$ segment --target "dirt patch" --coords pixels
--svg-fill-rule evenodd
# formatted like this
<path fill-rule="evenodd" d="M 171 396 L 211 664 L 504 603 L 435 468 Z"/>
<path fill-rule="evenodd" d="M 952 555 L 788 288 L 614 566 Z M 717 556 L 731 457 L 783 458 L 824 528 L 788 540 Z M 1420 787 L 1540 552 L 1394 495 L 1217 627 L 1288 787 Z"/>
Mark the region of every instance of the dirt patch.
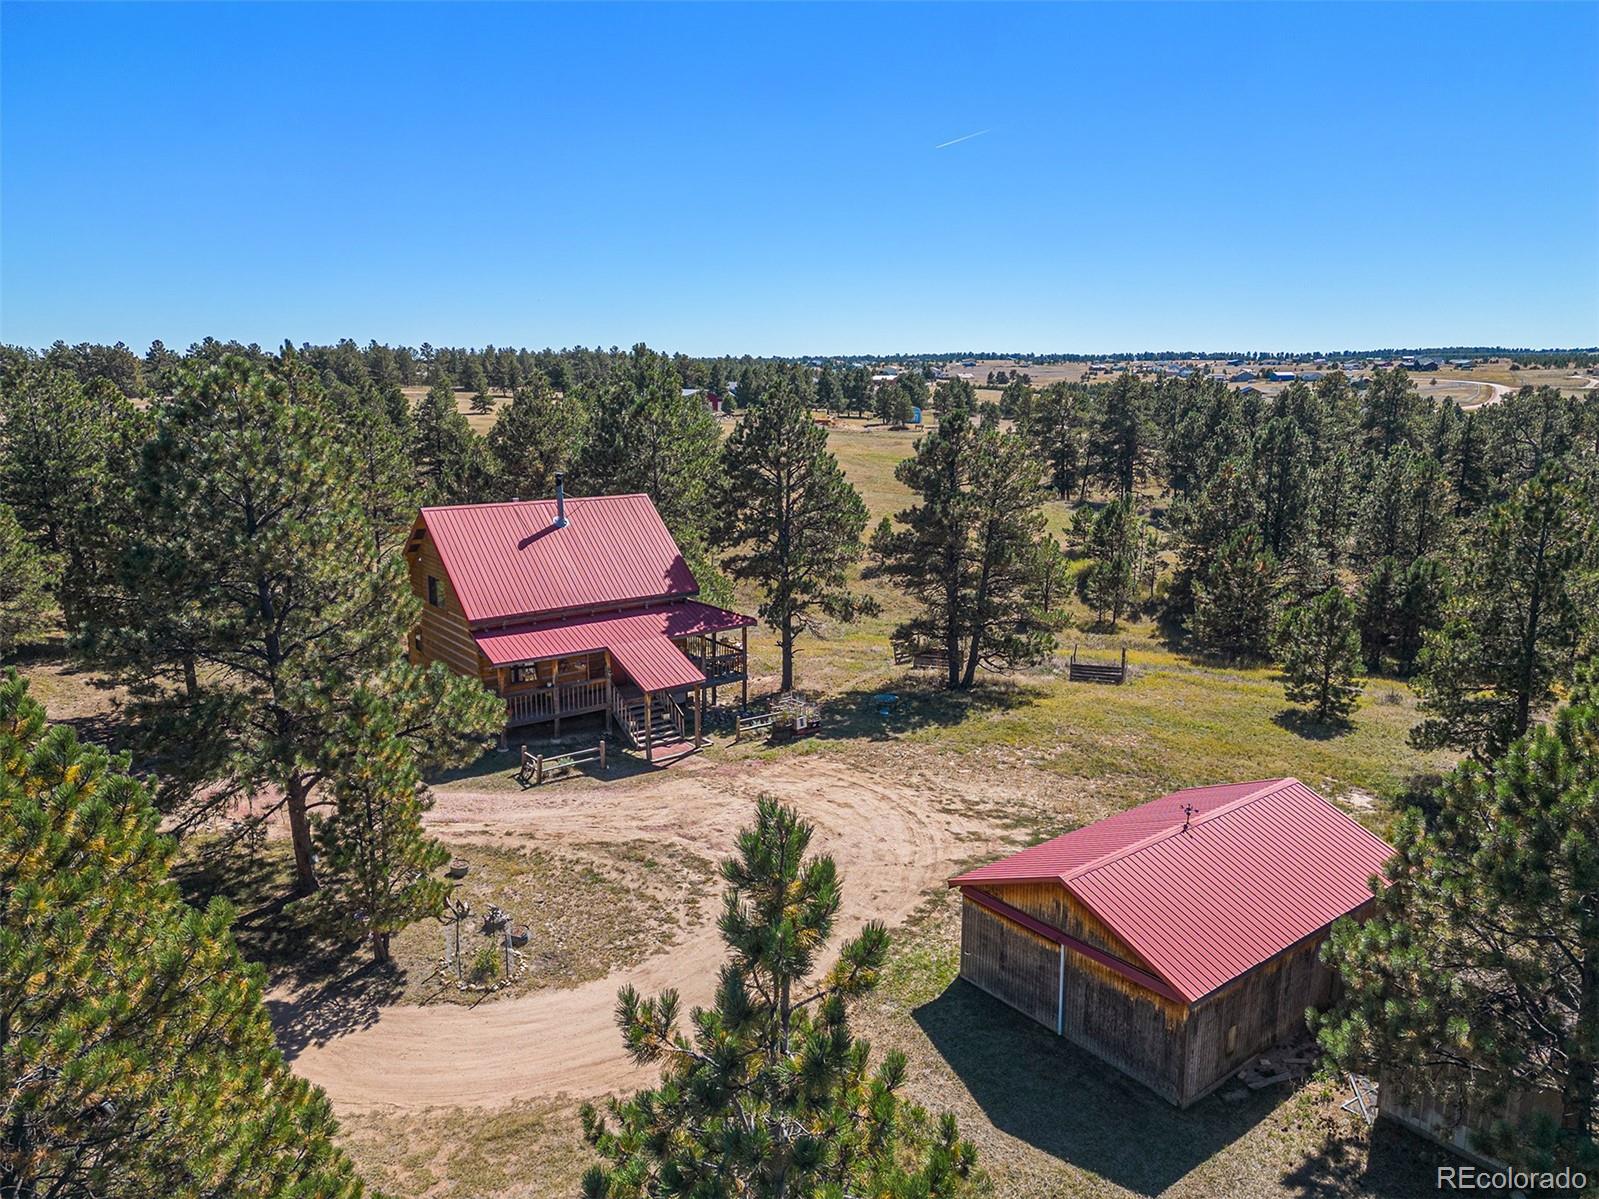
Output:
<path fill-rule="evenodd" d="M 761 792 L 793 802 L 818 828 L 812 849 L 834 855 L 846 884 L 834 945 L 872 918 L 895 926 L 944 885 L 960 863 L 995 839 L 956 810 L 962 798 L 957 787 L 921 788 L 832 762 L 793 755 L 769 761 L 715 764 L 703 759 L 608 784 L 579 781 L 522 795 L 442 791 L 428 822 L 451 843 L 528 837 L 550 852 L 636 854 L 641 843 L 649 845 L 648 860 L 667 870 L 725 857 Z M 325 1088 L 342 1112 L 456 1106 L 485 1107 L 566 1093 L 580 1097 L 637 1087 L 651 1077 L 627 1060 L 612 1018 L 617 988 L 629 982 L 647 994 L 676 986 L 687 1008 L 710 1001 L 724 950 L 715 927 L 720 885 L 698 882 L 683 900 L 678 934 L 642 960 L 579 986 L 542 990 L 468 1008 L 455 1005 L 410 1006 L 382 999 L 349 1004 L 338 994 L 279 986 L 269 998 L 281 1040 L 297 1071 Z M 580 904 L 579 918 L 599 919 L 601 915 Z"/>

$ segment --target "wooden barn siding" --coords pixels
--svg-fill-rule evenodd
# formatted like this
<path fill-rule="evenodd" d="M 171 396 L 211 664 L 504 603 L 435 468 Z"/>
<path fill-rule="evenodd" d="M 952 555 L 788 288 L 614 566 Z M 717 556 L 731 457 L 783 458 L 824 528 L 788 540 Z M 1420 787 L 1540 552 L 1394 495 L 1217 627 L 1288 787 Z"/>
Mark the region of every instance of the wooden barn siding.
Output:
<path fill-rule="evenodd" d="M 1054 1031 L 1056 1026 L 1059 979 L 1059 948 L 1054 944 L 966 899 L 963 903 L 960 972 L 962 978 Z"/>
<path fill-rule="evenodd" d="M 1154 973 L 1150 964 L 1117 936 L 1071 896 L 1058 882 L 1007 885 L 991 884 L 979 888 L 1025 913 L 1069 935 L 1147 972 Z"/>
<path fill-rule="evenodd" d="M 1064 1036 L 1176 1104 L 1180 1100 L 1186 1007 L 1164 998 L 1068 947 L 1066 952 Z M 1059 947 L 967 900 L 963 906 L 961 974 L 970 982 L 1054 1030 L 1060 982 Z M 1063 920 L 1073 923 L 1072 936 L 1144 968 L 1148 966 L 1090 914 L 1079 909 L 1056 883 L 981 888 L 1026 914 L 1058 928 Z"/>
<path fill-rule="evenodd" d="M 497 682 L 497 673 L 485 660 L 472 639 L 468 625 L 431 538 L 424 534 L 409 564 L 411 584 L 415 593 L 423 602 L 419 628 L 423 641 L 420 664 L 442 661 L 458 674 L 477 677 L 490 684 Z M 439 580 L 440 606 L 427 603 L 426 578 L 430 575 Z"/>
<path fill-rule="evenodd" d="M 1252 1058 L 1277 1045 L 1306 1034 L 1305 1013 L 1308 1007 L 1324 1008 L 1332 1001 L 1336 976 L 1318 957 L 1326 932 L 1320 932 L 1259 965 L 1195 1004 L 1188 1022 L 1186 1061 L 1181 1102 L 1186 1105 L 1203 1096 Z M 1227 1031 L 1234 1025 L 1238 1028 L 1233 1052 L 1226 1052 Z"/>
<path fill-rule="evenodd" d="M 1152 993 L 1102 965 L 1068 950 L 1065 977 L 1065 1036 L 1143 1084 L 1170 1102 L 1180 1103 L 1187 1009 Z"/>

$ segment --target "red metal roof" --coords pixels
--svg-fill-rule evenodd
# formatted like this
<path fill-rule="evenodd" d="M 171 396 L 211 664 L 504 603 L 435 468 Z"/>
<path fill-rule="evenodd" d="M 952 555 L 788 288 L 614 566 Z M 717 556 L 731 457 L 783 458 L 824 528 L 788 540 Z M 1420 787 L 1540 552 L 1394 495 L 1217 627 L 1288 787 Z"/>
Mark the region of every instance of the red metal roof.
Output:
<path fill-rule="evenodd" d="M 540 500 L 423 508 L 420 518 L 434 542 L 466 619 L 470 623 L 697 594 L 698 584 L 650 499 L 642 494 L 567 498 L 565 504 L 568 526 L 555 528 L 556 501 Z"/>
<path fill-rule="evenodd" d="M 1162 976 L 1186 1001 L 1193 1002 L 1370 900 L 1368 881 L 1393 853 L 1391 847 L 1294 778 L 1181 790 L 957 877 L 950 885 L 972 886 L 1057 880 Z M 1185 805 L 1195 809 L 1185 829 Z"/>
<path fill-rule="evenodd" d="M 546 658 L 610 650 L 614 660 L 641 689 L 653 691 L 693 685 L 704 681 L 704 676 L 676 647 L 670 638 L 735 629 L 755 624 L 752 618 L 693 600 L 684 601 L 624 614 L 582 617 L 475 632 L 474 639 L 490 664 L 500 666 Z"/>

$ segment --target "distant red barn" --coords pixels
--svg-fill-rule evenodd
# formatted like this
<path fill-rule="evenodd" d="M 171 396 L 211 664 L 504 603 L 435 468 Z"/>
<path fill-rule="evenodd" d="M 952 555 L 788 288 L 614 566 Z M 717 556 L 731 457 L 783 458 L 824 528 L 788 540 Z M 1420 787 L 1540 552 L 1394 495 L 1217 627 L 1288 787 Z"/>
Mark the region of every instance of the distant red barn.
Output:
<path fill-rule="evenodd" d="M 411 658 L 416 663 L 443 662 L 458 673 L 479 678 L 506 701 L 508 726 L 550 722 L 558 733 L 562 718 L 604 712 L 608 724 L 648 754 L 687 741 L 699 742 L 704 690 L 737 685 L 747 701 L 747 632 L 754 619 L 698 601 L 698 583 L 650 499 L 640 494 L 568 498 L 558 480 L 556 499 L 423 508 L 405 547 L 413 589 L 423 602 L 421 619 L 412 636 Z"/>
<path fill-rule="evenodd" d="M 1323 1006 L 1331 997 L 1333 976 L 1317 955 L 1329 925 L 1342 916 L 1361 913 L 1371 901 L 1369 882 L 1392 853 L 1389 846 L 1296 779 L 1285 778 L 1184 790 L 1151 801 L 950 880 L 963 894 L 961 977 L 1107 1060 L 1179 1106 L 1194 1102 L 1259 1052 L 1303 1030 L 1306 1008 Z"/>

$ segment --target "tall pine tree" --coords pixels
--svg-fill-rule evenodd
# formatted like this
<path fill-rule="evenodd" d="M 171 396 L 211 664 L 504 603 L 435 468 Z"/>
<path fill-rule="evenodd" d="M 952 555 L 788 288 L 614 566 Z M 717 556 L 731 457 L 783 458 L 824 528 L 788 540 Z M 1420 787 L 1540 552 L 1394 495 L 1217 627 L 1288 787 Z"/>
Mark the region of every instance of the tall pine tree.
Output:
<path fill-rule="evenodd" d="M 725 564 L 732 577 L 754 581 L 765 595 L 760 614 L 778 634 L 781 657 L 781 689 L 793 689 L 795 641 L 801 633 L 815 629 L 817 614 L 852 621 L 863 606 L 848 587 L 847 571 L 860 558 L 867 515 L 865 504 L 827 448 L 827 432 L 812 419 L 807 399 L 785 374 L 769 389 L 761 406 L 745 415 L 725 443 L 720 474 L 724 482 L 716 503 L 724 521 L 719 540 L 733 549 Z"/>
<path fill-rule="evenodd" d="M 362 1188 L 333 1139 L 336 1127 L 325 1097 L 290 1071 L 278 1052 L 262 998 L 263 973 L 242 961 L 229 931 L 233 913 L 220 899 L 201 913 L 184 905 L 167 875 L 172 843 L 158 834 L 158 816 L 142 786 L 127 774 L 127 761 L 78 743 L 69 728 L 52 727 L 15 672 L 0 673 L 0 1080 L 0 1196 L 203 1199 L 215 1196 L 352 1199 Z"/>

